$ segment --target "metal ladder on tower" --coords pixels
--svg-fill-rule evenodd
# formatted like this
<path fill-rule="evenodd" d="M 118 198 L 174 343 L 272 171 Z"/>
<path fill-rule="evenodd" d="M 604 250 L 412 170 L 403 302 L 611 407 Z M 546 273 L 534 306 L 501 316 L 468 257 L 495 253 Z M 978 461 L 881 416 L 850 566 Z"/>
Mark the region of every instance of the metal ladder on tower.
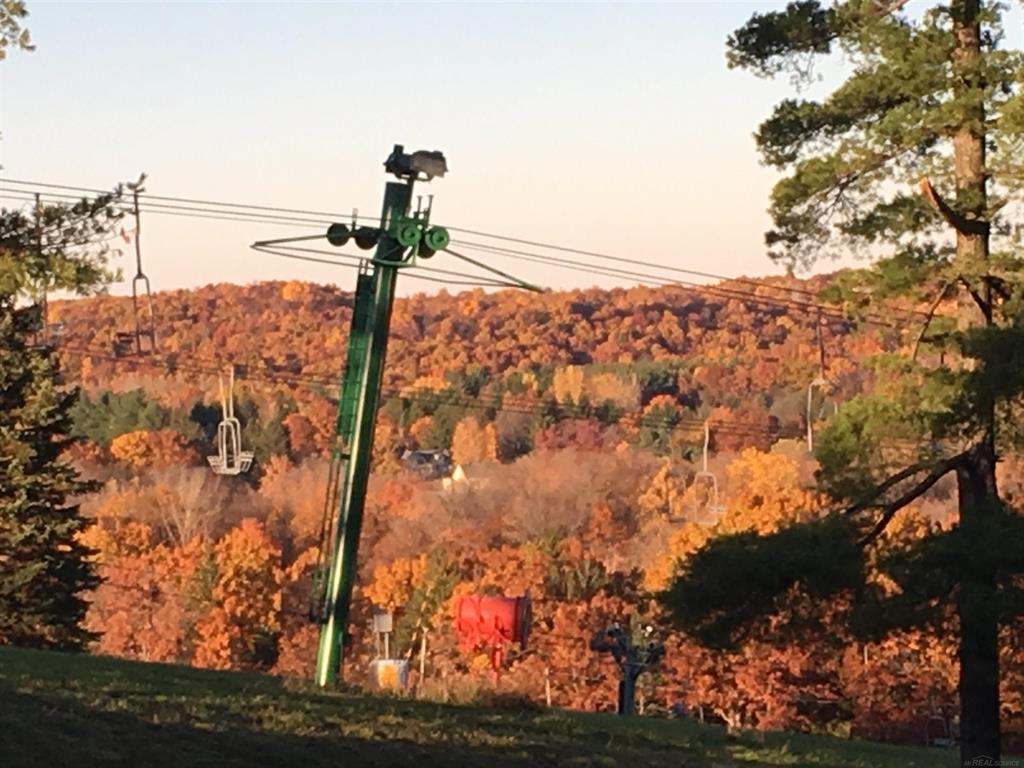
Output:
<path fill-rule="evenodd" d="M 360 388 L 365 374 L 373 307 L 373 280 L 364 261 L 358 274 L 346 360 L 340 389 L 331 460 L 320 531 L 318 554 L 309 609 L 310 620 L 322 625 L 326 620 L 328 577 L 329 565 L 333 556 L 334 536 L 333 520 L 344 490 L 345 467 L 354 436 L 354 428 Z"/>

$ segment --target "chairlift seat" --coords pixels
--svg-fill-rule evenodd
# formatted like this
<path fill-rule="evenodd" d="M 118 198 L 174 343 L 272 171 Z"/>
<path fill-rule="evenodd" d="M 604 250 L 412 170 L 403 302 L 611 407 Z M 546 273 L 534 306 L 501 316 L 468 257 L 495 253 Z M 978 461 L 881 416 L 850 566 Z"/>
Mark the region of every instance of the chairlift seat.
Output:
<path fill-rule="evenodd" d="M 124 357 L 132 355 L 134 351 L 136 337 L 134 333 L 128 332 L 116 332 L 112 344 L 113 353 L 115 357 Z"/>
<path fill-rule="evenodd" d="M 222 379 L 220 383 L 220 389 L 223 417 L 217 428 L 217 455 L 207 457 L 208 463 L 215 473 L 223 475 L 236 475 L 250 471 L 255 452 L 241 450 L 241 426 L 239 421 L 234 415 L 233 391 L 234 385 L 234 369 L 232 368 L 228 395 L 226 399 Z"/>
<path fill-rule="evenodd" d="M 207 457 L 207 461 L 215 473 L 227 475 L 236 475 L 245 473 L 250 470 L 254 457 L 254 453 L 250 451 L 245 451 L 240 453 L 236 456 L 234 461 L 220 455 Z"/>

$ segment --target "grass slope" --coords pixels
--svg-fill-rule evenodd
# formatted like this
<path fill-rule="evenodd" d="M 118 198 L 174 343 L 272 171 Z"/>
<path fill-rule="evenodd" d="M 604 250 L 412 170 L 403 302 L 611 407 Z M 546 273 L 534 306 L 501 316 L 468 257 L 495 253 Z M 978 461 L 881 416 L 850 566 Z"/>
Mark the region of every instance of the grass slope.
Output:
<path fill-rule="evenodd" d="M 128 662 L 108 658 L 0 648 L 0 765 L 5 768 L 70 766 L 281 767 L 415 766 L 419 768 L 542 766 L 624 766 L 635 768 L 810 766 L 818 768 L 938 768 L 957 764 L 956 755 L 944 751 L 903 748 L 813 736 L 771 733 L 763 737 L 730 735 L 718 728 L 687 722 L 637 718 L 628 721 L 609 715 L 549 710 L 536 712 L 464 707 L 344 692 L 322 692 L 307 685 L 254 674 L 213 672 L 166 665 Z"/>

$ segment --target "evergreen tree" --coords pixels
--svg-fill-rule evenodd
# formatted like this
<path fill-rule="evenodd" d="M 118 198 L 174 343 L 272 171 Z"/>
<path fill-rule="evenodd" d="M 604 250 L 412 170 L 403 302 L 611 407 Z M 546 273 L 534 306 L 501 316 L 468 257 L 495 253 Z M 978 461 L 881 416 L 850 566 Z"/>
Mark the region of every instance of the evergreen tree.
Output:
<path fill-rule="evenodd" d="M 82 394 L 72 408 L 72 434 L 83 437 L 106 448 L 114 438 L 126 433 L 138 430 L 154 431 L 170 426 L 171 416 L 168 410 L 155 401 L 150 400 L 144 390 L 137 389 L 120 393 L 104 390 L 94 399 Z"/>
<path fill-rule="evenodd" d="M 97 585 L 87 549 L 79 543 L 78 534 L 90 523 L 80 515 L 76 499 L 94 488 L 79 479 L 75 470 L 59 458 L 70 442 L 71 410 L 78 397 L 76 389 L 59 386 L 57 359 L 53 350 L 41 345 L 42 305 L 37 300 L 51 289 L 90 293 L 105 284 L 111 276 L 106 267 L 110 251 L 102 244 L 111 236 L 114 223 L 119 219 L 119 191 L 71 205 L 40 206 L 31 217 L 19 211 L 0 210 L 0 643 L 74 649 L 82 647 L 91 637 L 80 625 L 87 606 L 80 593 Z"/>
<path fill-rule="evenodd" d="M 1021 576 L 1024 571 L 1024 519 L 1001 500 L 994 475 L 998 452 L 1017 448 L 1024 373 L 1024 264 L 1006 237 L 1024 176 L 1024 57 L 1002 48 L 1002 4 L 957 0 L 905 14 L 906 0 L 841 0 L 826 6 L 816 0 L 799 0 L 777 12 L 757 13 L 728 39 L 728 62 L 767 77 L 789 72 L 797 81 L 812 78 L 814 58 L 842 51 L 851 74 L 825 100 L 785 99 L 755 135 L 763 160 L 785 173 L 772 192 L 770 210 L 775 226 L 765 237 L 774 257 L 796 267 L 837 252 L 859 252 L 878 261 L 839 280 L 829 296 L 856 310 L 884 316 L 888 302 L 931 306 L 911 323 L 890 313 L 902 326 L 907 354 L 877 361 L 877 391 L 848 403 L 816 443 L 820 486 L 836 500 L 836 512 L 766 537 L 746 534 L 716 539 L 686 563 L 664 598 L 681 623 L 708 642 L 735 642 L 798 591 L 806 606 L 841 591 L 855 598 L 850 628 L 876 635 L 901 626 L 958 626 L 959 641 L 962 759 L 1000 756 L 998 630 L 1022 613 Z M 917 546 L 882 556 L 873 545 L 895 516 L 946 476 L 956 478 L 958 526 L 924 538 Z M 899 587 L 884 591 L 865 577 L 869 559 Z"/>
<path fill-rule="evenodd" d="M 79 543 L 78 535 L 89 523 L 70 500 L 95 489 L 93 485 L 79 480 L 74 469 L 58 459 L 69 443 L 70 409 L 76 393 L 59 390 L 57 383 L 58 366 L 53 352 L 31 349 L 27 338 L 39 327 L 37 307 L 15 309 L 11 296 L 0 296 L 0 495 L 0 644 L 78 648 L 92 637 L 79 625 L 88 607 L 79 594 L 98 585 L 88 558 L 90 552 Z"/>

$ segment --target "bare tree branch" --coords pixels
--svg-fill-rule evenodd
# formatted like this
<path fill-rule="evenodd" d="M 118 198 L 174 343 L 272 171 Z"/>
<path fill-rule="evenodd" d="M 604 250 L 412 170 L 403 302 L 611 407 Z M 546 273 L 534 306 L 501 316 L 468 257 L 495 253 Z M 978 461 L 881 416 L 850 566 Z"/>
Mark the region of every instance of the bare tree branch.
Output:
<path fill-rule="evenodd" d="M 989 304 L 984 298 L 970 283 L 965 277 L 961 276 L 957 279 L 962 283 L 973 300 L 983 314 L 988 315 L 990 310 L 989 308 Z"/>
<path fill-rule="evenodd" d="M 906 5 L 908 4 L 909 0 L 890 0 L 886 1 L 882 0 L 876 0 L 874 7 L 875 12 L 882 16 L 885 16 L 896 12 L 900 10 Z"/>
<path fill-rule="evenodd" d="M 920 346 L 931 323 L 938 307 L 945 298 L 949 290 L 955 282 L 954 280 L 945 283 L 938 295 L 929 308 L 927 316 L 914 344 L 911 360 L 916 361 Z"/>

